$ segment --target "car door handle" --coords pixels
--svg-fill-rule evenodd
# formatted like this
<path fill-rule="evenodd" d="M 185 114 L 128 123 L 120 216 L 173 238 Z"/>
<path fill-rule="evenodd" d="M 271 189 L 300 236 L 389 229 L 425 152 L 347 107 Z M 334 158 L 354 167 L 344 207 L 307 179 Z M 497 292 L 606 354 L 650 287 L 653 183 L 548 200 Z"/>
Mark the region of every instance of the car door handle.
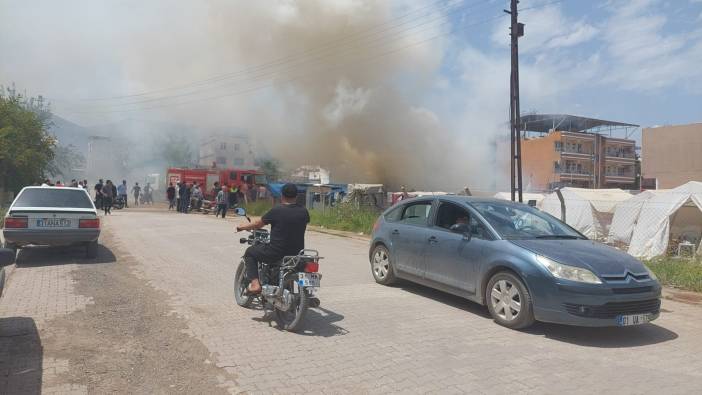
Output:
<path fill-rule="evenodd" d="M 399 235 L 400 234 L 399 230 L 395 229 L 396 230 L 393 230 L 391 234 L 395 235 Z"/>
<path fill-rule="evenodd" d="M 438 238 L 434 236 L 432 236 L 428 238 L 428 242 L 431 244 L 437 244 L 438 242 Z"/>

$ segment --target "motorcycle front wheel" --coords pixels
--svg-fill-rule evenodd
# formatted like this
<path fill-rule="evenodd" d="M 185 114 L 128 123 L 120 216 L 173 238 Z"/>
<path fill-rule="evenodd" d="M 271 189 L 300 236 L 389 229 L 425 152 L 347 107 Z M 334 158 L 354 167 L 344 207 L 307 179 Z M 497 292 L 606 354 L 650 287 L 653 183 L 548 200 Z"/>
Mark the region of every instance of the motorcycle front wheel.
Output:
<path fill-rule="evenodd" d="M 294 332 L 300 329 L 305 315 L 308 308 L 309 298 L 307 291 L 302 288 L 298 288 L 299 293 L 293 293 L 295 286 L 294 280 L 288 280 L 284 288 L 293 294 L 293 300 L 288 311 L 283 311 L 276 308 L 275 313 L 276 321 L 280 328 L 289 331 Z"/>
<path fill-rule="evenodd" d="M 236 302 L 239 306 L 248 308 L 251 304 L 253 300 L 253 296 L 246 294 L 246 289 L 249 282 L 246 278 L 246 273 L 245 264 L 242 259 L 236 271 L 234 282 L 234 294 Z"/>

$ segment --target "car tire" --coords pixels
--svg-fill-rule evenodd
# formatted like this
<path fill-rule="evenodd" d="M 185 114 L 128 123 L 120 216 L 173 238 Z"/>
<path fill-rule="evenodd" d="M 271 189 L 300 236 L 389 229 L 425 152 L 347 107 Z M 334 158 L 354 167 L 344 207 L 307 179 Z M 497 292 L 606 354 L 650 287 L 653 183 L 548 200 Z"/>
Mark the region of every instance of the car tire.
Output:
<path fill-rule="evenodd" d="M 16 254 L 18 253 L 19 247 L 13 244 L 8 243 L 4 243 L 3 247 L 9 249 L 13 250 L 15 253 Z"/>
<path fill-rule="evenodd" d="M 493 275 L 487 285 L 485 292 L 485 301 L 489 311 L 495 322 L 503 326 L 513 329 L 522 329 L 528 327 L 534 323 L 533 304 L 530 293 L 520 278 L 512 272 L 502 271 Z"/>
<path fill-rule="evenodd" d="M 374 248 L 370 258 L 371 271 L 376 282 L 383 285 L 390 285 L 396 282 L 396 279 L 390 253 L 386 246 L 382 244 L 378 244 Z"/>
<path fill-rule="evenodd" d="M 94 259 L 97 257 L 98 251 L 98 242 L 96 241 L 91 241 L 93 242 L 89 242 L 86 246 L 86 258 L 90 259 Z"/>

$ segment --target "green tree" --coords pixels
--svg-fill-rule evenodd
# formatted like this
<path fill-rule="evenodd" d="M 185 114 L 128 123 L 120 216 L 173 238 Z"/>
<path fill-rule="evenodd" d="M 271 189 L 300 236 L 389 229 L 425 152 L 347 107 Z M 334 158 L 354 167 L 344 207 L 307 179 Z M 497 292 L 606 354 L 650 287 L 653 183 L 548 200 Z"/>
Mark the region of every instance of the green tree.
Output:
<path fill-rule="evenodd" d="M 256 164 L 266 176 L 269 182 L 274 182 L 279 180 L 281 176 L 281 166 L 280 162 L 276 159 L 272 158 L 267 158 L 263 159 L 257 159 Z"/>
<path fill-rule="evenodd" d="M 191 143 L 183 136 L 168 134 L 160 150 L 160 153 L 162 157 L 167 163 L 169 167 L 187 167 L 193 165 L 193 156 L 191 148 Z"/>
<path fill-rule="evenodd" d="M 55 139 L 48 133 L 51 117 L 50 109 L 41 96 L 37 98 L 29 98 L 17 93 L 14 88 L 0 88 L 0 188 L 16 192 L 25 186 L 40 182 L 46 175 L 54 158 Z"/>

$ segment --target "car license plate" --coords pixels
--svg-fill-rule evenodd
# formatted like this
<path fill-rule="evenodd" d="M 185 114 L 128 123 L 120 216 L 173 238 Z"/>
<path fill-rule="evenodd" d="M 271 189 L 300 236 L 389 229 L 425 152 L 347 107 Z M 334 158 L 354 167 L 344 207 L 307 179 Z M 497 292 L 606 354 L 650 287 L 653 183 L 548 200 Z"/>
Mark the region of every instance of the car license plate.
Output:
<path fill-rule="evenodd" d="M 37 227 L 71 227 L 71 220 L 64 218 L 41 218 L 36 221 Z"/>
<path fill-rule="evenodd" d="M 318 273 L 298 273 L 298 285 L 302 287 L 319 287 L 320 285 L 321 275 Z"/>
<path fill-rule="evenodd" d="M 636 314 L 632 315 L 621 315 L 617 317 L 617 324 L 620 326 L 626 326 L 639 325 L 647 323 L 651 320 L 651 314 Z"/>

